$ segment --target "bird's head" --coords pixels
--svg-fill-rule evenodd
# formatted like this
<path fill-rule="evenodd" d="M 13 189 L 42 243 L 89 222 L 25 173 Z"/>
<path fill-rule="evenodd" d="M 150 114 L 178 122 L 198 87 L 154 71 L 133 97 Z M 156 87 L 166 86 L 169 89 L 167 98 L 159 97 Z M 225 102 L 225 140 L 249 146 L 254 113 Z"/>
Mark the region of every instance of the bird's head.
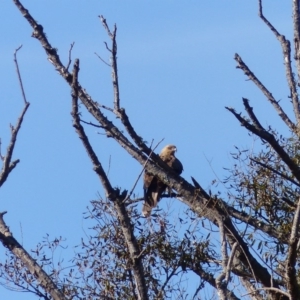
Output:
<path fill-rule="evenodd" d="M 168 145 L 166 146 L 162 149 L 161 154 L 168 154 L 166 153 L 174 155 L 177 150 L 176 146 L 174 145 Z"/>

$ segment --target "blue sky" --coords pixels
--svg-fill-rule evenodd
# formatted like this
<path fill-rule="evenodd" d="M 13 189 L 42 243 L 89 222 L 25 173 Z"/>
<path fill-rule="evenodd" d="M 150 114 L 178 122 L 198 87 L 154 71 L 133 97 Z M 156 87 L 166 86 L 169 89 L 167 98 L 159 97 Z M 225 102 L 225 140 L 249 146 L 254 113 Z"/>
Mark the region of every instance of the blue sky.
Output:
<path fill-rule="evenodd" d="M 190 181 L 190 176 L 195 177 L 205 188 L 209 188 L 216 174 L 222 179 L 226 173 L 222 169 L 231 165 L 230 154 L 235 145 L 242 147 L 252 147 L 253 140 L 224 107 L 231 106 L 242 112 L 242 97 L 249 98 L 263 125 L 275 124 L 285 134 L 284 127 L 267 101 L 251 82 L 247 81 L 241 71 L 235 68 L 234 54 L 239 53 L 248 65 L 272 92 L 274 96 L 288 107 L 288 89 L 285 81 L 281 49 L 276 39 L 258 17 L 258 1 L 192 1 L 139 1 L 135 0 L 75 1 L 66 0 L 22 1 L 36 20 L 42 24 L 50 42 L 57 48 L 62 60 L 67 63 L 70 44 L 75 42 L 72 58 L 80 58 L 80 81 L 95 101 L 110 106 L 113 98 L 110 69 L 95 56 L 95 52 L 108 61 L 110 57 L 102 41 L 110 42 L 97 16 L 104 15 L 109 25 L 117 24 L 118 61 L 121 102 L 137 131 L 147 141 L 156 143 L 164 138 L 163 144 L 174 143 L 178 149 L 177 155 L 184 165 L 183 177 Z M 67 239 L 70 253 L 83 235 L 83 228 L 87 227 L 81 216 L 90 200 L 95 199 L 98 192 L 103 195 L 101 185 L 92 170 L 91 164 L 72 126 L 70 89 L 52 67 L 38 41 L 30 37 L 32 30 L 11 1 L 2 1 L 0 15 L 0 54 L 0 136 L 2 140 L 2 153 L 4 153 L 10 137 L 9 124 L 15 124 L 23 104 L 13 61 L 13 52 L 21 43 L 23 47 L 19 53 L 18 58 L 27 98 L 31 105 L 25 119 L 19 135 L 14 156 L 22 160 L 0 191 L 0 211 L 8 210 L 5 219 L 15 236 L 29 250 L 35 246 L 47 232 L 51 237 L 62 236 Z M 110 168 L 109 176 L 113 185 L 128 189 L 132 187 L 141 169 L 140 165 L 113 141 L 100 134 L 93 128 L 86 129 L 105 169 Z M 264 1 L 265 15 L 282 33 L 291 38 L 291 16 L 290 5 L 280 1 Z M 9 292 L 0 286 L 0 299 L 37 299 L 33 296 Z M 142 194 L 141 181 L 134 192 Z M 84 113 L 87 121 L 92 119 Z M 177 204 L 174 200 L 173 204 L 175 211 Z M 106 115 L 114 121 L 114 116 Z"/>

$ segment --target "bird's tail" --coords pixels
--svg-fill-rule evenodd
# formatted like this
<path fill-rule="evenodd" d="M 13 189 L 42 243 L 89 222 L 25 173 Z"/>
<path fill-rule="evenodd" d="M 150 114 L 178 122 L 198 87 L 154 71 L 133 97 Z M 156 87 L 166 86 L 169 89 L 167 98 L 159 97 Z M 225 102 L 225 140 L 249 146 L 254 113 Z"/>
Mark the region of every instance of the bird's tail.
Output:
<path fill-rule="evenodd" d="M 145 217 L 149 217 L 151 214 L 152 208 L 156 207 L 158 198 L 158 193 L 154 193 L 152 192 L 150 196 L 149 193 L 145 192 L 144 195 L 144 201 L 142 211 L 143 216 Z"/>
<path fill-rule="evenodd" d="M 145 201 L 143 204 L 142 211 L 143 216 L 147 218 L 151 215 L 152 207 L 153 206 L 148 205 L 150 204 Z"/>

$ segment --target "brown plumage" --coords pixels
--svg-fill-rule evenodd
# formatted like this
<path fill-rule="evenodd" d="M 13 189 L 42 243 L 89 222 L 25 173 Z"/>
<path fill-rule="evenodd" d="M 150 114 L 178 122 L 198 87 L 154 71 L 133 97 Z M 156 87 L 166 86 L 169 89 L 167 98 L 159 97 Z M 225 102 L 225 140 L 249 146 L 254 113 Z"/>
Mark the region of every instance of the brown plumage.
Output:
<path fill-rule="evenodd" d="M 166 190 L 167 186 L 155 176 L 151 174 L 145 170 L 144 175 L 144 202 L 142 212 L 145 217 L 149 217 L 151 214 L 152 208 L 156 207 L 164 191 Z M 162 150 L 159 156 L 166 163 L 179 175 L 183 171 L 183 167 L 181 163 L 175 156 L 175 152 L 177 151 L 176 146 L 172 145 L 166 145 Z"/>

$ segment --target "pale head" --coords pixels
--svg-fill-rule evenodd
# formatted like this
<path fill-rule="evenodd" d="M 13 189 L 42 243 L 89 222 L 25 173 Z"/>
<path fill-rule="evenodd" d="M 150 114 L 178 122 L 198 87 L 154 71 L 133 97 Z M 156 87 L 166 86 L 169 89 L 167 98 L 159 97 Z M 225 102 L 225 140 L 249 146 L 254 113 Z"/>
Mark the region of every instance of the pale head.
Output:
<path fill-rule="evenodd" d="M 166 146 L 162 149 L 161 154 L 170 154 L 174 155 L 177 150 L 176 146 L 171 144 Z"/>

